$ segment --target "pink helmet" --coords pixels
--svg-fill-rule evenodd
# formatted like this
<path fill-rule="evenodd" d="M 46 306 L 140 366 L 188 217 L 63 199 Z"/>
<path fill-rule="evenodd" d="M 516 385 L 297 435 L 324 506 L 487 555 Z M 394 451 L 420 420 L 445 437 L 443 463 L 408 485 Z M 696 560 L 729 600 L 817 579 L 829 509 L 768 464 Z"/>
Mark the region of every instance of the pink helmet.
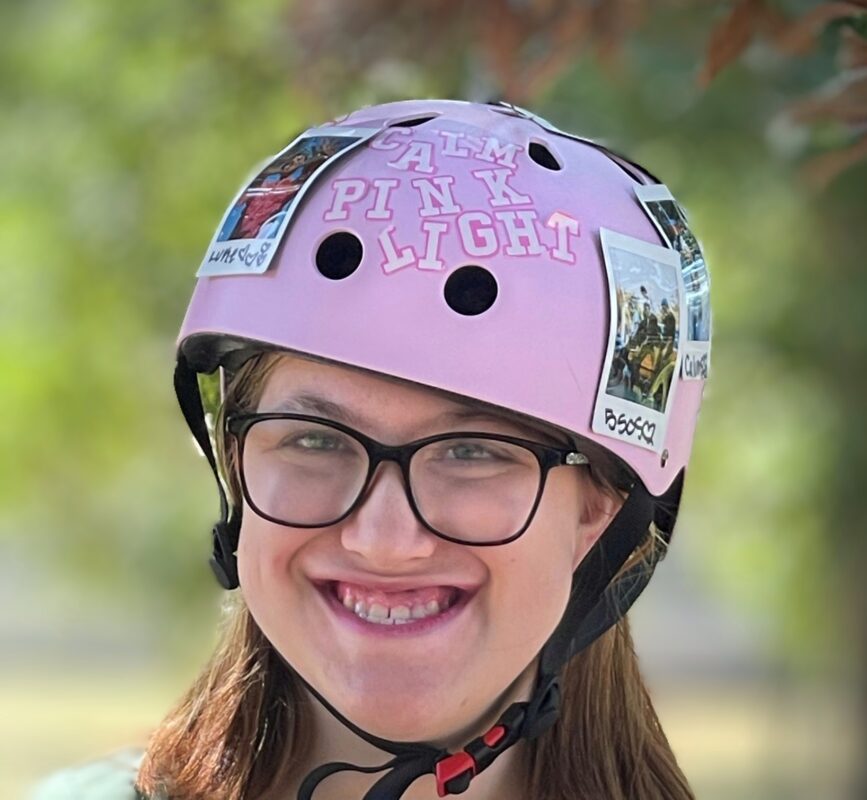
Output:
<path fill-rule="evenodd" d="M 652 449 L 593 429 L 592 420 L 609 337 L 610 302 L 599 232 L 603 227 L 658 246 L 661 236 L 635 196 L 635 182 L 651 182 L 642 172 L 597 146 L 559 134 L 504 107 L 441 100 L 396 102 L 362 109 L 340 120 L 341 128 L 377 128 L 383 131 L 332 164 L 310 183 L 272 264 L 265 273 L 200 277 L 181 330 L 178 347 L 189 354 L 217 338 L 245 339 L 315 355 L 458 393 L 536 417 L 605 446 L 635 470 L 652 494 L 661 495 L 688 462 L 704 381 L 677 380 L 664 436 Z M 357 253 L 352 272 L 345 264 Z"/>
<path fill-rule="evenodd" d="M 705 264 L 676 201 L 649 173 L 597 143 L 567 134 L 516 106 L 424 99 L 363 108 L 299 139 L 273 159 L 230 207 L 206 256 L 179 336 L 176 387 L 186 418 L 213 465 L 194 374 L 237 365 L 256 351 L 278 348 L 316 356 L 456 393 L 528 415 L 604 446 L 632 470 L 648 501 L 645 516 L 624 506 L 619 525 L 647 530 L 648 515 L 669 535 L 675 519 L 682 475 L 688 461 L 706 374 L 710 324 Z M 233 565 L 240 509 L 229 510 L 220 485 L 223 515 L 215 530 L 215 572 L 228 589 L 238 584 Z M 643 576 L 617 611 L 568 631 L 548 672 L 612 624 L 648 580 Z M 522 736 L 546 726 L 545 705 L 553 702 L 550 680 L 534 700 L 534 721 L 524 720 Z M 582 616 L 589 619 L 612 574 L 609 568 L 592 602 L 584 600 Z M 620 567 L 639 539 L 628 537 Z"/>

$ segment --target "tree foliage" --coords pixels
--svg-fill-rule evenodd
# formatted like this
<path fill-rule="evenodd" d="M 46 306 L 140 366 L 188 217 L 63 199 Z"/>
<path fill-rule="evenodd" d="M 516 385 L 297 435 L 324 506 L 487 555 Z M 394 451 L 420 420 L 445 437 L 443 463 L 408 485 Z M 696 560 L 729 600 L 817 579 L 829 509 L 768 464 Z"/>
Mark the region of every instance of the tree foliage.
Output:
<path fill-rule="evenodd" d="M 200 256 L 231 194 L 252 165 L 290 140 L 297 131 L 361 104 L 409 96 L 505 97 L 526 104 L 563 127 L 611 141 L 661 175 L 686 205 L 711 263 L 715 325 L 714 363 L 677 544 L 696 553 L 696 570 L 733 597 L 776 620 L 779 645 L 810 659 L 848 640 L 865 643 L 853 633 L 867 605 L 857 572 L 865 526 L 860 476 L 867 472 L 861 398 L 865 395 L 864 269 L 864 3 L 739 2 L 727 7 L 684 1 L 655 4 L 634 0 L 579 5 L 559 0 L 400 3 L 392 0 L 290 4 L 277 0 L 120 4 L 97 0 L 0 5 L 7 44 L 0 53 L 4 153 L 0 185 L 5 290 L 0 300 L 2 403 L 0 410 L 0 533 L 20 552 L 107 597 L 193 623 L 217 594 L 205 564 L 216 501 L 208 469 L 197 457 L 172 396 L 173 345 Z M 814 180 L 812 192 L 798 178 L 803 167 Z"/>

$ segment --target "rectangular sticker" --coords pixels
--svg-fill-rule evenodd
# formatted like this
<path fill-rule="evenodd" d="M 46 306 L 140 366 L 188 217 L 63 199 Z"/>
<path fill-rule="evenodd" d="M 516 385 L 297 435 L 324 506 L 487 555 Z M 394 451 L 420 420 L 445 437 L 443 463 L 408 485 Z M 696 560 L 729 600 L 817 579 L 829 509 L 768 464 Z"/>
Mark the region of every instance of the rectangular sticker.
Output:
<path fill-rule="evenodd" d="M 260 274 L 267 270 L 290 223 L 294 211 L 307 189 L 328 165 L 341 156 L 363 143 L 379 132 L 380 128 L 354 128 L 331 126 L 307 130 L 270 160 L 240 191 L 224 215 L 197 273 L 197 277 L 227 275 Z"/>
<path fill-rule="evenodd" d="M 593 414 L 592 428 L 595 432 L 658 452 L 663 450 L 668 419 L 676 387 L 684 338 L 682 320 L 684 287 L 679 254 L 673 250 L 601 228 L 600 236 L 609 287 L 610 323 L 607 351 Z"/>
<path fill-rule="evenodd" d="M 707 379 L 709 372 L 711 325 L 711 316 L 709 296 L 709 277 L 705 261 L 698 241 L 688 226 L 685 213 L 664 184 L 636 186 L 636 196 L 665 242 L 680 254 L 685 292 L 687 318 L 682 367 L 682 377 L 687 380 Z"/>

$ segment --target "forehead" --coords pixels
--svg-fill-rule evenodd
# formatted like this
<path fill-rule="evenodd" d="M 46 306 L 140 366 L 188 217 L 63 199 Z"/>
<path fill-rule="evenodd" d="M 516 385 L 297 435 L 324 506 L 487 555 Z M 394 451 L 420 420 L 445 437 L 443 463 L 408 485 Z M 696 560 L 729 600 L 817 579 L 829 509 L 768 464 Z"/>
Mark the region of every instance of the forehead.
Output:
<path fill-rule="evenodd" d="M 492 405 L 358 368 L 322 362 L 289 354 L 279 357 L 266 379 L 257 411 L 300 411 L 339 420 L 373 436 L 380 435 L 387 439 L 393 434 L 399 437 L 425 435 L 433 424 L 445 429 L 494 428 L 520 436 L 527 436 L 554 444 L 570 446 L 566 434 L 541 422 L 504 410 Z"/>

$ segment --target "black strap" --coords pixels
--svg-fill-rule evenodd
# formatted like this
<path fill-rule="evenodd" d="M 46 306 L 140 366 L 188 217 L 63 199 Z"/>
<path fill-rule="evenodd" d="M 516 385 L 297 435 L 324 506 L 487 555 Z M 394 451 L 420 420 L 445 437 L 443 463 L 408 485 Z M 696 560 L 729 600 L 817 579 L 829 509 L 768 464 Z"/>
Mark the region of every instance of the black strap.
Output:
<path fill-rule="evenodd" d="M 420 742 L 396 742 L 378 737 L 365 731 L 339 712 L 312 686 L 304 679 L 280 653 L 276 653 L 278 658 L 298 679 L 318 702 L 338 721 L 358 736 L 379 749 L 397 756 L 410 755 L 417 753 L 419 748 L 426 748 L 430 750 L 430 746 Z M 447 751 L 437 750 L 439 754 Z"/>
<path fill-rule="evenodd" d="M 228 516 L 228 502 L 219 476 L 216 462 L 207 428 L 205 422 L 198 383 L 197 374 L 190 366 L 182 351 L 179 351 L 174 374 L 174 387 L 179 404 L 185 419 L 194 437 L 207 459 L 216 480 L 220 497 L 220 518 L 226 520 Z"/>
<path fill-rule="evenodd" d="M 595 604 L 583 617 L 575 632 L 569 647 L 569 652 L 563 663 L 597 639 L 624 616 L 650 581 L 657 564 L 665 555 L 672 536 L 682 492 L 684 472 L 681 471 L 667 492 L 659 497 L 650 497 L 653 508 L 653 520 L 656 526 L 656 540 L 650 560 L 636 564 L 615 581 L 611 580 Z M 628 537 L 621 543 L 616 558 L 622 565 L 632 551 L 627 551 L 635 537 Z M 638 519 L 635 534 L 646 531 L 650 521 Z M 606 536 L 615 532 L 609 529 Z M 639 536 L 636 546 L 641 542 Z M 626 551 L 626 559 L 622 557 Z"/>
<path fill-rule="evenodd" d="M 654 501 L 641 482 L 636 482 L 626 500 L 604 533 L 590 550 L 574 573 L 570 598 L 560 623 L 542 650 L 540 668 L 541 675 L 556 675 L 574 654 L 597 638 L 622 617 L 631 603 L 619 602 L 612 604 L 610 591 L 620 591 L 610 584 L 644 537 L 654 516 Z M 638 593 L 634 593 L 630 600 L 636 599 Z"/>
<path fill-rule="evenodd" d="M 597 603 L 585 617 L 570 645 L 570 651 L 575 654 L 581 651 L 598 638 L 622 618 L 647 585 L 653 573 L 647 565 L 641 564 L 632 568 L 607 589 Z"/>
<path fill-rule="evenodd" d="M 322 781 L 331 775 L 344 771 L 350 771 L 371 774 L 387 769 L 391 771 L 373 785 L 364 796 L 363 800 L 393 800 L 400 797 L 410 784 L 422 775 L 432 772 L 436 759 L 435 755 L 422 754 L 398 756 L 379 766 L 364 767 L 345 762 L 332 762 L 316 768 L 307 775 L 301 785 L 297 796 L 298 800 L 311 800 L 314 791 Z"/>
<path fill-rule="evenodd" d="M 405 743 L 389 742 L 369 734 L 350 723 L 349 727 L 362 738 L 390 752 L 398 748 L 403 752 L 380 766 L 364 767 L 345 762 L 332 762 L 317 767 L 306 776 L 299 789 L 296 800 L 312 800 L 314 791 L 323 780 L 333 774 L 344 771 L 351 771 L 369 774 L 389 770 L 365 794 L 361 800 L 397 800 L 416 779 L 427 774 L 437 774 L 438 784 L 443 794 L 459 794 L 466 790 L 471 779 L 491 765 L 499 755 L 528 734 L 525 724 L 531 703 L 513 703 L 502 715 L 493 729 L 504 727 L 504 735 L 496 745 L 489 746 L 482 737 L 476 738 L 456 754 L 421 743 Z M 459 772 L 447 780 L 440 780 L 437 767 L 455 757 L 462 758 Z M 340 720 L 345 721 L 324 699 L 316 695 L 322 704 Z M 552 695 L 557 702 L 560 693 L 554 681 Z M 548 714 L 546 728 L 555 721 L 556 715 Z M 464 764 L 472 765 L 465 770 Z"/>
<path fill-rule="evenodd" d="M 502 714 L 493 729 L 501 726 L 505 733 L 493 748 L 480 736 L 454 754 L 422 742 L 393 742 L 368 733 L 346 718 L 295 671 L 282 655 L 275 651 L 280 660 L 302 683 L 316 700 L 342 724 L 362 739 L 394 757 L 381 765 L 366 767 L 344 762 L 331 762 L 317 767 L 306 776 L 299 789 L 297 800 L 313 800 L 314 791 L 324 779 L 339 772 L 351 771 L 367 774 L 387 771 L 365 794 L 361 800 L 397 800 L 415 780 L 426 774 L 437 774 L 438 790 L 444 794 L 459 794 L 466 790 L 472 778 L 488 767 L 504 752 L 522 738 L 533 739 L 554 725 L 559 716 L 560 691 L 558 677 L 559 671 L 575 653 L 588 645 L 620 619 L 649 580 L 653 565 L 640 564 L 631 569 L 612 587 L 612 580 L 646 534 L 655 511 L 655 501 L 638 481 L 606 530 L 576 570 L 569 602 L 561 620 L 542 652 L 538 677 L 530 702 L 514 703 Z"/>
<path fill-rule="evenodd" d="M 612 581 L 644 537 L 654 516 L 669 523 L 666 533 L 670 535 L 677 512 L 679 486 L 662 519 L 654 501 L 640 481 L 635 483 L 629 496 L 604 533 L 575 571 L 569 602 L 561 620 L 542 651 L 538 679 L 530 701 L 512 704 L 496 723 L 508 732 L 496 747 L 488 747 L 481 737 L 467 744 L 457 755 L 421 742 L 393 742 L 367 733 L 337 712 L 314 688 L 298 676 L 314 697 L 345 726 L 366 741 L 396 757 L 379 766 L 362 767 L 345 762 L 333 762 L 314 769 L 301 784 L 297 800 L 311 800 L 316 787 L 327 777 L 343 770 L 370 774 L 388 770 L 370 789 L 362 800 L 397 800 L 416 779 L 424 774 L 437 773 L 441 791 L 449 795 L 465 791 L 471 778 L 489 766 L 499 755 L 522 738 L 534 738 L 554 724 L 559 714 L 559 671 L 575 653 L 592 643 L 623 616 L 649 580 L 654 565 L 638 564 L 613 585 Z M 206 457 L 217 482 L 220 499 L 220 521 L 213 527 L 214 553 L 211 562 L 220 584 L 229 590 L 238 587 L 235 553 L 237 546 L 240 514 L 229 506 L 205 423 L 197 377 L 183 353 L 179 353 L 174 378 L 175 390 L 187 424 Z M 471 758 L 469 773 L 444 782 L 437 771 L 446 761 Z"/>
<path fill-rule="evenodd" d="M 179 350 L 174 375 L 174 388 L 181 409 L 190 430 L 209 463 L 218 488 L 220 507 L 220 517 L 212 530 L 212 553 L 210 564 L 218 581 L 223 588 L 230 590 L 239 587 L 235 554 L 237 548 L 240 525 L 240 511 L 233 507 L 230 520 L 230 508 L 216 462 L 204 416 L 196 371 L 190 366 L 183 352 Z"/>
<path fill-rule="evenodd" d="M 299 789 L 297 800 L 311 800 L 314 791 L 324 779 L 337 772 L 352 771 L 369 774 L 389 770 L 364 796 L 363 800 L 393 800 L 400 797 L 409 785 L 422 775 L 433 772 L 437 761 L 448 755 L 448 751 L 419 742 L 393 742 L 368 733 L 342 715 L 314 688 L 301 676 L 281 654 L 277 653 L 278 658 L 297 678 L 323 707 L 342 724 L 362 739 L 395 757 L 380 766 L 364 767 L 345 762 L 331 762 L 317 767 L 306 776 Z"/>
<path fill-rule="evenodd" d="M 380 766 L 364 767 L 345 762 L 331 762 L 317 767 L 306 776 L 299 789 L 297 800 L 312 800 L 313 794 L 319 783 L 336 772 L 353 771 L 368 774 L 388 770 L 364 795 L 363 800 L 397 800 L 416 779 L 426 774 L 438 774 L 438 765 L 456 757 L 471 757 L 472 768 L 471 772 L 443 782 L 442 789 L 448 794 L 458 794 L 466 789 L 471 778 L 483 771 L 502 753 L 522 738 L 532 738 L 555 723 L 559 706 L 559 687 L 556 679 L 538 682 L 532 698 L 529 702 L 512 703 L 500 716 L 492 730 L 501 727 L 504 731 L 496 744 L 488 745 L 481 736 L 470 742 L 457 754 L 422 742 L 394 742 L 370 734 L 343 716 L 297 672 L 281 654 L 276 653 L 277 657 L 301 682 L 319 703 L 342 724 L 362 739 L 395 757 Z"/>

